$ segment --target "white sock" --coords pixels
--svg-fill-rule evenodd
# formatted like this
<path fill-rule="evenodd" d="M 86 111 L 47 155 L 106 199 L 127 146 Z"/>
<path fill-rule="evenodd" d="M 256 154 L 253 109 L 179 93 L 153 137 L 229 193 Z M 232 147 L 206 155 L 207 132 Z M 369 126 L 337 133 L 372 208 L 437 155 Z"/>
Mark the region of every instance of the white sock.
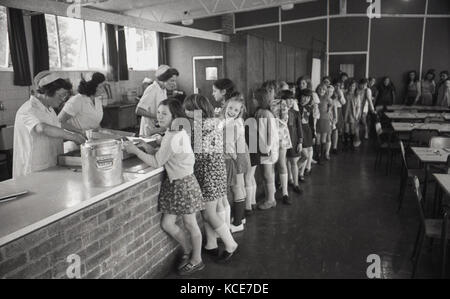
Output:
<path fill-rule="evenodd" d="M 275 201 L 275 194 L 276 192 L 275 183 L 270 183 L 272 184 L 266 184 L 266 197 L 267 201 L 271 202 Z"/>
<path fill-rule="evenodd" d="M 208 249 L 213 249 L 218 248 L 217 240 L 217 236 L 215 231 L 208 222 L 204 221 L 205 230 L 206 238 L 206 243 L 205 248 Z"/>
<path fill-rule="evenodd" d="M 253 186 L 248 186 L 244 189 L 246 189 L 246 195 L 247 193 L 246 202 L 246 210 L 251 210 L 252 208 L 252 190 Z"/>
<path fill-rule="evenodd" d="M 252 205 L 256 205 L 256 198 L 257 186 L 255 185 L 251 187 L 252 189 L 251 197 L 251 201 Z"/>
<path fill-rule="evenodd" d="M 217 213 L 220 218 L 224 221 L 225 224 L 226 222 L 226 210 L 221 210 L 223 211 L 217 212 Z"/>
<path fill-rule="evenodd" d="M 231 222 L 231 209 L 230 205 L 227 205 L 225 208 L 225 223 L 228 227 L 229 228 L 230 228 Z"/>
<path fill-rule="evenodd" d="M 233 238 L 233 237 L 228 227 L 225 224 L 215 230 L 216 232 L 223 241 L 225 246 L 225 249 L 229 252 L 234 252 L 238 245 Z"/>
<path fill-rule="evenodd" d="M 283 196 L 288 195 L 289 195 L 288 190 L 288 174 L 281 174 L 279 175 L 282 188 L 282 190 Z"/>

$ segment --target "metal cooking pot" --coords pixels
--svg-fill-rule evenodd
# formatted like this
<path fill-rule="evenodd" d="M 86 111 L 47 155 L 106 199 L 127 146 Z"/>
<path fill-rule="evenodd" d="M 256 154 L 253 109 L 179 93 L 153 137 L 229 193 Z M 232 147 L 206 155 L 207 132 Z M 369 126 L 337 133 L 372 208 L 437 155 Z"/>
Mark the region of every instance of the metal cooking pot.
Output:
<path fill-rule="evenodd" d="M 123 156 L 122 148 L 122 144 L 120 141 L 109 139 L 104 140 L 99 140 L 87 141 L 85 144 L 81 145 L 81 155 L 83 179 L 86 186 L 93 187 L 112 187 L 121 184 L 123 181 L 122 154 Z"/>

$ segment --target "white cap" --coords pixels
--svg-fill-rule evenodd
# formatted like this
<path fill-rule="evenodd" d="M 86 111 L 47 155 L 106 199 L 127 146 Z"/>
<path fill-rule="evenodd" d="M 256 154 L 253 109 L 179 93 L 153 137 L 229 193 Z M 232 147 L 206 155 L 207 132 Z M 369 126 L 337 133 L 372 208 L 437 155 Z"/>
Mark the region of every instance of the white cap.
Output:
<path fill-rule="evenodd" d="M 49 84 L 57 80 L 62 78 L 60 74 L 56 72 L 48 71 L 42 71 L 35 76 L 34 81 L 36 87 L 39 88 L 40 88 Z"/>
<path fill-rule="evenodd" d="M 156 70 L 155 74 L 156 78 L 157 78 L 162 75 L 170 69 L 170 66 L 166 65 L 162 65 Z"/>
<path fill-rule="evenodd" d="M 145 79 L 144 77 L 143 83 L 149 83 L 149 84 L 153 82 L 152 79 L 151 79 L 147 77 Z"/>

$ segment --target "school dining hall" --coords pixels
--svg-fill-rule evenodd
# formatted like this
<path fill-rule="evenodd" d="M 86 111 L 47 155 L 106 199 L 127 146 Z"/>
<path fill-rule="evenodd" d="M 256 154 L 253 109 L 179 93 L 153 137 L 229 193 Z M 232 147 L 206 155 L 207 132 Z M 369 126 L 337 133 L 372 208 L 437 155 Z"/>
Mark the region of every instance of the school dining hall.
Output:
<path fill-rule="evenodd" d="M 450 279 L 450 0 L 0 0 L 0 279 L 163 279 L 168 283 L 188 279 L 181 289 L 168 287 L 178 294 L 201 291 L 207 280 L 260 281 L 250 293 L 276 292 L 271 280 L 312 279 Z"/>

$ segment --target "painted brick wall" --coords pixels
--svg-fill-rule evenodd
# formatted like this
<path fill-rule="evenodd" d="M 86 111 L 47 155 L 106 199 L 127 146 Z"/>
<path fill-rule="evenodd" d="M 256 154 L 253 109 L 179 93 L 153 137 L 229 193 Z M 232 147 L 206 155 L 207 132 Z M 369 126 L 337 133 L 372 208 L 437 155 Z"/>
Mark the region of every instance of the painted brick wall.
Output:
<path fill-rule="evenodd" d="M 162 277 L 166 274 L 173 263 L 177 247 L 176 243 L 160 228 L 160 214 L 157 210 L 158 196 L 163 173 L 131 188 L 28 235 L 10 243 L 0 248 L 0 278 L 67 278 L 66 271 L 69 265 L 66 260 L 69 255 L 78 254 L 81 259 L 81 278 L 155 278 Z"/>

